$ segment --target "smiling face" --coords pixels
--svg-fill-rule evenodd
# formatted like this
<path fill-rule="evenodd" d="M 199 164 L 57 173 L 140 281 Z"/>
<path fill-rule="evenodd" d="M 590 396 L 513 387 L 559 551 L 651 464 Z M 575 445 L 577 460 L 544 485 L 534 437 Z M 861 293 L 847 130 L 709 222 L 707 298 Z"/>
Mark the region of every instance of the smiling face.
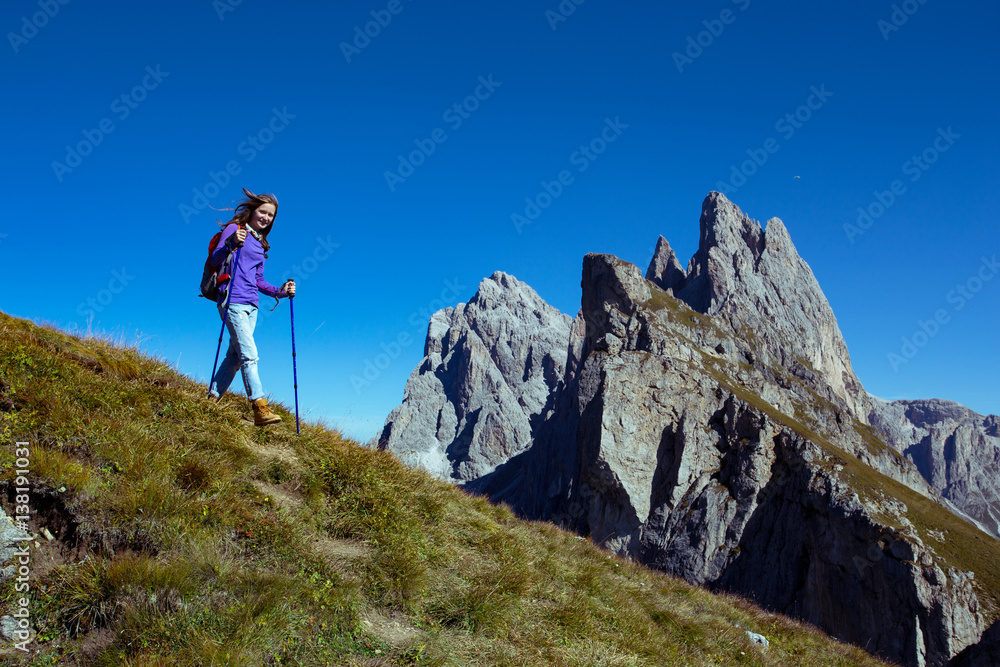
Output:
<path fill-rule="evenodd" d="M 276 206 L 271 203 L 265 203 L 258 207 L 254 212 L 249 221 L 249 225 L 258 232 L 262 232 L 271 226 L 276 213 Z"/>

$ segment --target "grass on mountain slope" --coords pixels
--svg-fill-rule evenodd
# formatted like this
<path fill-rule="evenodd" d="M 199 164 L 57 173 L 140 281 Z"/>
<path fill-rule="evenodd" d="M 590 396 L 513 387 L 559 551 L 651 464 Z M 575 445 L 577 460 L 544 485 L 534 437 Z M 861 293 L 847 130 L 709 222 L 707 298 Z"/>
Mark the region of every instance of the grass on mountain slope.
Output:
<path fill-rule="evenodd" d="M 880 664 L 858 648 L 836 643 L 815 629 L 759 609 L 745 601 L 708 592 L 606 554 L 591 543 L 546 523 L 518 521 L 509 511 L 402 465 L 389 454 L 364 448 L 319 425 L 307 423 L 296 437 L 293 416 L 278 405 L 285 422 L 265 429 L 253 428 L 246 400 L 230 395 L 217 405 L 204 399 L 205 387 L 134 351 L 93 339 L 82 340 L 0 313 L 0 504 L 13 513 L 15 441 L 30 443 L 31 529 L 44 535 L 35 541 L 28 602 L 35 636 L 29 655 L 0 645 L 0 660 L 11 664 L 162 665 L 857 665 Z M 0 603 L 8 614 L 19 597 L 12 580 L 0 585 Z M 765 635 L 772 644 L 766 651 L 749 642 L 746 629 Z"/>

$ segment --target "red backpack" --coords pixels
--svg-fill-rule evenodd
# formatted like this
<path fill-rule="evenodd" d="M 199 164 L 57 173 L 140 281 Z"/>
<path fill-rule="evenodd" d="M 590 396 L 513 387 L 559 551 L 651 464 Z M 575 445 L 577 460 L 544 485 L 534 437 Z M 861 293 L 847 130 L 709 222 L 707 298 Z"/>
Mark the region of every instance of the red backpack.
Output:
<path fill-rule="evenodd" d="M 201 296 L 217 302 L 220 289 L 230 278 L 230 274 L 221 272 L 228 269 L 233 250 L 229 249 L 220 267 L 216 267 L 211 264 L 211 258 L 218 245 L 220 239 L 223 232 L 219 231 L 211 238 L 208 249 L 208 257 L 205 262 L 200 286 Z"/>

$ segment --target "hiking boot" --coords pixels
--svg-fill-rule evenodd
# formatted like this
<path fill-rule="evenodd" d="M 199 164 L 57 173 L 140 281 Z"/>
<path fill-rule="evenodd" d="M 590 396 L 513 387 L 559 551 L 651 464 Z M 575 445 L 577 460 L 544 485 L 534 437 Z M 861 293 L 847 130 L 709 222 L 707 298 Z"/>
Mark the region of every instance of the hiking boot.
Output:
<path fill-rule="evenodd" d="M 266 398 L 261 398 L 252 402 L 254 417 L 254 422 L 255 426 L 264 426 L 282 421 L 281 417 L 270 410 Z"/>
<path fill-rule="evenodd" d="M 207 400 L 211 403 L 220 403 L 222 399 L 221 395 L 208 394 Z"/>

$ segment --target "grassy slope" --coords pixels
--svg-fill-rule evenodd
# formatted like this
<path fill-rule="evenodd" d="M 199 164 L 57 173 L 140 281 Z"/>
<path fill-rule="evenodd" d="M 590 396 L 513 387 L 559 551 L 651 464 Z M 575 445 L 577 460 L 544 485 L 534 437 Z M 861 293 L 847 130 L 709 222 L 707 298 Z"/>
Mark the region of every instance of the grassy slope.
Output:
<path fill-rule="evenodd" d="M 229 395 L 218 405 L 204 399 L 205 387 L 175 373 L 163 363 L 96 339 L 81 340 L 0 313 L 0 486 L 0 499 L 10 511 L 14 439 L 29 441 L 35 531 L 47 526 L 57 539 L 37 541 L 29 604 L 37 633 L 30 658 L 8 650 L 0 659 L 26 664 L 171 665 L 764 665 L 880 665 L 860 649 L 835 643 L 820 632 L 731 597 L 713 595 L 685 583 L 608 555 L 589 543 L 549 524 L 518 521 L 509 511 L 403 466 L 388 454 L 365 449 L 322 426 L 307 423 L 296 437 L 293 416 L 278 405 L 285 422 L 263 430 L 252 427 L 247 401 Z M 765 635 L 772 644 L 766 652 L 748 642 L 745 629 Z M 15 597 L 12 582 L 0 586 L 0 603 L 9 607 Z"/>

